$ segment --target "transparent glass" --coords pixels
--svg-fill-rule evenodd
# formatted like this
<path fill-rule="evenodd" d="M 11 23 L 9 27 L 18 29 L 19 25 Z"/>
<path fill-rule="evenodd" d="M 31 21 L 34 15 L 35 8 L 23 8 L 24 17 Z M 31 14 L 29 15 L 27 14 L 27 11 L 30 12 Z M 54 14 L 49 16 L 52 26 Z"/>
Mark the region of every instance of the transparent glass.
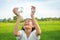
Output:
<path fill-rule="evenodd" d="M 23 12 L 23 7 L 19 7 L 18 11 L 21 13 Z"/>

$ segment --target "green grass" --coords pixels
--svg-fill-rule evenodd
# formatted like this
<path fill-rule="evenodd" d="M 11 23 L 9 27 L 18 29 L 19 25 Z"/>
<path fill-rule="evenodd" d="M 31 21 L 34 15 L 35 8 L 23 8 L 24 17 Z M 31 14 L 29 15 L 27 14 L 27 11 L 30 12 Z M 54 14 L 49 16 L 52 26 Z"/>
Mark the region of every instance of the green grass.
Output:
<path fill-rule="evenodd" d="M 60 21 L 38 21 L 39 26 L 40 25 L 42 32 L 43 33 L 39 36 L 41 36 L 41 40 L 60 40 Z M 14 27 L 15 23 L 0 23 L 0 40 L 16 40 L 15 36 L 13 34 Z M 21 22 L 21 25 L 19 25 L 19 28 L 20 30 L 23 24 Z"/>

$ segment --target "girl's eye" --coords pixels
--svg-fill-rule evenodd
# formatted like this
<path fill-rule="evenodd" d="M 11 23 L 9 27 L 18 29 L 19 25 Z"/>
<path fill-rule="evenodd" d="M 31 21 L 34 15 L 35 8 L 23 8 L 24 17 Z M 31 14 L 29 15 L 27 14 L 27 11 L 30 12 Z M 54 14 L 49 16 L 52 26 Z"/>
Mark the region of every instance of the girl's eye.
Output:
<path fill-rule="evenodd" d="M 29 25 L 31 24 L 24 24 L 24 26 Z"/>

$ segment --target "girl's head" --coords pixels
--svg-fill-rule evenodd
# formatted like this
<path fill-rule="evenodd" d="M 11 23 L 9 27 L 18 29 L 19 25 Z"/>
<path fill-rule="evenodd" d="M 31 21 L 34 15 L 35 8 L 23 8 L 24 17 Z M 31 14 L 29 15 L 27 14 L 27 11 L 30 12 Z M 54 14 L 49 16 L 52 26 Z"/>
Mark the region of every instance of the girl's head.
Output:
<path fill-rule="evenodd" d="M 33 25 L 32 20 L 29 18 L 28 18 L 24 20 L 24 26 L 23 27 L 26 33 L 30 33 L 32 31 Z"/>

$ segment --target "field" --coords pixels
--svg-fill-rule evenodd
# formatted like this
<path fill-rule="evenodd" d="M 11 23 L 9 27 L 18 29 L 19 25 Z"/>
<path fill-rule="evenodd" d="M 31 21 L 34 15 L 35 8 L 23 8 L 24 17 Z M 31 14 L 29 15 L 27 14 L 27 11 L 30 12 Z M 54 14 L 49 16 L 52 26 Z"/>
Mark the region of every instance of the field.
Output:
<path fill-rule="evenodd" d="M 40 34 L 41 38 L 40 40 L 60 40 L 60 21 L 38 21 L 39 26 L 40 25 L 42 32 L 41 36 Z M 0 40 L 16 40 L 15 36 L 13 34 L 14 27 L 15 23 L 0 23 Z M 20 30 L 23 24 L 21 22 L 21 25 L 19 25 L 19 28 Z"/>

